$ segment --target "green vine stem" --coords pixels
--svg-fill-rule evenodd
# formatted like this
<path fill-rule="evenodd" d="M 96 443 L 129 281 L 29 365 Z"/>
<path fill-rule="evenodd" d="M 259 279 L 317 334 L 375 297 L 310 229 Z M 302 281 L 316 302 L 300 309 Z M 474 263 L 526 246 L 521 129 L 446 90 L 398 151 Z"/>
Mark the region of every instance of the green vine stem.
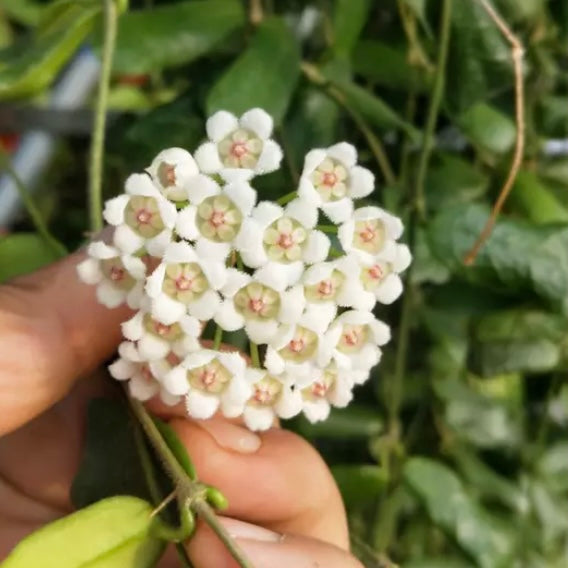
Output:
<path fill-rule="evenodd" d="M 89 162 L 89 210 L 91 231 L 97 232 L 103 228 L 102 207 L 102 176 L 106 118 L 112 63 L 116 41 L 118 22 L 118 8 L 115 0 L 104 0 L 104 36 L 101 71 L 99 81 L 95 110 Z"/>
<path fill-rule="evenodd" d="M 323 233 L 336 234 L 338 230 L 338 229 L 336 225 L 317 225 L 315 228 L 320 231 L 325 232 Z"/>
<path fill-rule="evenodd" d="M 250 344 L 250 350 L 251 360 L 253 367 L 257 368 L 261 368 L 260 362 L 260 358 L 258 346 L 257 344 L 251 341 Z"/>
<path fill-rule="evenodd" d="M 422 147 L 417 168 L 415 187 L 415 200 L 414 205 L 421 219 L 426 217 L 426 201 L 424 188 L 428 165 L 434 144 L 434 133 L 438 118 L 445 82 L 445 73 L 449 44 L 452 0 L 443 0 L 440 28 L 440 40 L 433 85 L 428 110 Z"/>
<path fill-rule="evenodd" d="M 297 191 L 293 191 L 279 198 L 276 202 L 278 204 L 282 206 L 288 203 L 297 197 Z"/>
<path fill-rule="evenodd" d="M 238 545 L 231 537 L 228 532 L 218 519 L 213 509 L 208 503 L 206 499 L 208 489 L 206 485 L 190 479 L 164 440 L 154 422 L 142 403 L 128 396 L 129 404 L 171 479 L 175 486 L 179 504 L 190 509 L 185 511 L 181 510 L 182 526 L 184 519 L 187 521 L 189 510 L 196 514 L 212 529 L 241 568 L 254 568 Z"/>
<path fill-rule="evenodd" d="M 222 342 L 223 334 L 223 330 L 218 324 L 215 329 L 215 332 L 213 341 L 213 345 L 212 349 L 217 351 L 220 347 Z"/>
<path fill-rule="evenodd" d="M 50 232 L 34 200 L 13 167 L 9 157 L 4 150 L 0 150 L 0 160 L 7 173 L 12 179 L 15 185 L 21 200 L 37 232 L 57 257 L 64 257 L 68 252 L 65 248 Z"/>

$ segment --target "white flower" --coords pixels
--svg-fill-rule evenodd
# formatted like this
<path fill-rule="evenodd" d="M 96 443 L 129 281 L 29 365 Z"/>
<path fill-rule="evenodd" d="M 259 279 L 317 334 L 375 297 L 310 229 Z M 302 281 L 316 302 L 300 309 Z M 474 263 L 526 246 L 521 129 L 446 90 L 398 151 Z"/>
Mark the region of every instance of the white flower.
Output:
<path fill-rule="evenodd" d="M 145 402 L 159 393 L 162 402 L 170 406 L 177 404 L 181 398 L 168 392 L 162 385 L 162 381 L 165 376 L 179 360 L 171 354 L 159 360 L 147 361 L 142 357 L 133 343 L 127 341 L 120 344 L 119 349 L 119 358 L 107 368 L 113 378 L 121 381 L 128 380 L 128 388 L 132 397 Z"/>
<path fill-rule="evenodd" d="M 247 368 L 246 379 L 252 387 L 252 393 L 244 408 L 243 419 L 248 428 L 252 430 L 266 430 L 272 426 L 276 418 L 290 418 L 298 414 L 302 408 L 302 398 L 299 391 L 293 389 L 289 381 L 284 377 L 274 376 L 261 369 Z"/>
<path fill-rule="evenodd" d="M 341 225 L 338 230 L 338 237 L 345 253 L 351 254 L 367 263 L 376 259 L 393 262 L 396 252 L 395 241 L 400 237 L 403 231 L 403 226 L 400 219 L 377 207 L 370 206 L 356 209 L 350 219 Z"/>
<path fill-rule="evenodd" d="M 361 371 L 368 371 L 380 361 L 381 351 L 379 347 L 387 343 L 390 339 L 390 328 L 384 323 L 376 319 L 371 312 L 355 310 L 350 310 L 338 316 L 324 336 L 318 356 L 320 366 L 326 366 L 332 359 L 339 369 L 347 369 Z"/>
<path fill-rule="evenodd" d="M 341 408 L 347 406 L 352 398 L 352 391 L 354 384 L 360 384 L 368 378 L 368 372 L 360 372 L 339 369 L 333 364 L 324 369 L 320 369 L 315 376 L 311 376 L 296 386 L 301 395 L 303 404 L 303 412 L 311 423 L 327 419 L 330 412 L 331 406 Z"/>
<path fill-rule="evenodd" d="M 256 201 L 256 193 L 247 182 L 242 182 L 229 183 L 221 189 L 218 184 L 206 176 L 201 176 L 194 179 L 194 183 L 190 185 L 188 189 L 190 204 L 179 213 L 176 224 L 176 231 L 181 237 L 190 241 L 195 241 L 195 247 L 198 254 L 203 257 L 225 259 L 231 250 L 233 241 L 237 238 L 244 225 L 242 221 L 251 214 Z"/>
<path fill-rule="evenodd" d="M 235 241 L 235 246 L 239 251 L 244 263 L 252 268 L 256 268 L 269 264 L 276 270 L 280 270 L 288 285 L 295 283 L 301 275 L 304 263 L 309 264 L 321 262 L 326 259 L 330 246 L 329 238 L 320 231 L 315 229 L 318 213 L 314 206 L 304 200 L 297 198 L 289 203 L 284 209 L 273 202 L 262 202 L 253 210 L 251 218 L 245 220 L 241 233 Z"/>
<path fill-rule="evenodd" d="M 318 207 L 335 223 L 345 222 L 351 215 L 353 211 L 353 199 L 361 198 L 370 194 L 374 188 L 374 176 L 369 170 L 356 165 L 357 153 L 354 147 L 348 143 L 342 142 L 325 149 L 313 149 L 305 156 L 304 167 L 298 188 L 298 195 L 313 203 Z"/>
<path fill-rule="evenodd" d="M 209 174 L 220 174 L 226 181 L 247 180 L 253 176 L 272 172 L 278 168 L 282 159 L 282 151 L 279 145 L 270 138 L 273 128 L 273 120 L 266 112 L 256 107 L 246 112 L 238 119 L 232 114 L 226 111 L 220 111 L 211 116 L 206 123 L 207 134 L 210 141 L 201 145 L 195 152 L 195 158 L 202 172 Z"/>
<path fill-rule="evenodd" d="M 215 260 L 207 260 L 199 257 L 192 246 L 184 242 L 177 242 L 169 245 L 164 254 L 163 261 L 147 279 L 145 290 L 151 301 L 151 313 L 153 318 L 166 325 L 181 322 L 186 313 L 202 321 L 212 319 L 220 304 L 220 299 L 217 291 L 226 283 L 226 269 L 223 263 Z"/>
<path fill-rule="evenodd" d="M 154 159 L 151 165 L 145 170 L 150 174 L 155 185 L 160 188 L 162 193 L 168 200 L 175 202 L 189 200 L 188 188 L 194 178 L 200 173 L 197 165 L 190 153 L 183 149 L 174 147 L 161 151 Z"/>
<path fill-rule="evenodd" d="M 105 204 L 103 215 L 107 222 L 116 227 L 113 237 L 114 244 L 125 253 L 130 254 L 145 248 L 151 256 L 161 256 L 165 248 L 172 241 L 172 232 L 177 216 L 177 211 L 175 206 L 163 196 L 147 174 L 133 174 L 127 180 L 125 186 L 126 193 L 109 200 Z"/>
<path fill-rule="evenodd" d="M 412 259 L 411 254 L 407 246 L 403 244 L 396 244 L 394 259 L 390 262 L 377 259 L 373 260 L 367 259 L 360 261 L 359 266 L 354 268 L 357 278 L 350 280 L 346 290 L 352 297 L 357 299 L 354 307 L 361 310 L 372 310 L 377 301 L 382 304 L 391 304 L 402 294 L 403 284 L 399 274 L 408 268 Z"/>
<path fill-rule="evenodd" d="M 227 417 L 236 417 L 241 415 L 245 404 L 251 394 L 251 387 L 245 378 L 246 362 L 242 356 L 236 352 L 230 353 L 203 349 L 194 353 L 189 354 L 180 365 L 171 370 L 164 378 L 164 385 L 172 395 L 184 395 L 188 414 L 194 418 L 201 419 L 210 418 L 221 407 L 222 413 Z"/>
<path fill-rule="evenodd" d="M 125 338 L 136 343 L 138 351 L 143 359 L 151 361 L 166 357 L 170 351 L 182 358 L 190 352 L 201 348 L 199 340 L 202 328 L 201 323 L 195 318 L 188 315 L 183 316 L 180 321 L 169 325 L 164 324 L 152 318 L 151 314 L 141 309 L 133 317 L 122 324 L 122 331 Z"/>
<path fill-rule="evenodd" d="M 271 374 L 279 375 L 285 372 L 298 379 L 312 374 L 319 356 L 320 344 L 320 337 L 315 329 L 311 329 L 305 324 L 297 324 L 295 325 L 283 325 L 276 336 L 268 345 L 264 362 L 266 368 Z"/>
<path fill-rule="evenodd" d="M 146 266 L 141 259 L 124 254 L 116 248 L 108 245 L 101 241 L 90 243 L 87 249 L 88 258 L 81 262 L 77 267 L 78 275 L 83 282 L 92 285 L 97 285 L 96 294 L 99 302 L 109 308 L 114 308 L 125 302 L 133 309 L 138 308 L 144 295 L 143 291 Z"/>
<path fill-rule="evenodd" d="M 302 287 L 298 285 L 286 290 L 286 284 L 280 276 L 277 271 L 271 271 L 268 266 L 258 270 L 251 276 L 234 269 L 228 269 L 226 284 L 221 290 L 224 300 L 215 317 L 216 323 L 226 331 L 234 331 L 244 327 L 249 339 L 256 343 L 268 343 L 276 334 L 281 324 L 291 324 L 299 320 L 304 308 L 305 302 Z"/>

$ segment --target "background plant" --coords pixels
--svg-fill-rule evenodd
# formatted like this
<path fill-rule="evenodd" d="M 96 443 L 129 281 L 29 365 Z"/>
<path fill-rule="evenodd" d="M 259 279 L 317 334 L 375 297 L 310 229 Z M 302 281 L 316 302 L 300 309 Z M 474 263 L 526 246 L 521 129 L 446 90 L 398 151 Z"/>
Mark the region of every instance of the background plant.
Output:
<path fill-rule="evenodd" d="M 102 186 L 107 198 L 119 192 L 127 173 L 144 168 L 159 150 L 168 146 L 195 147 L 202 140 L 204 118 L 222 107 L 238 113 L 257 105 L 266 109 L 277 121 L 276 136 L 288 156 L 287 168 L 261 179 L 258 188 L 265 199 L 275 198 L 295 186 L 306 150 L 346 138 L 359 148 L 361 161 L 376 172 L 379 189 L 372 198 L 404 218 L 415 261 L 409 274 L 405 301 L 390 308 L 395 337 L 377 373 L 348 409 L 334 412 L 326 423 L 314 426 L 298 420 L 292 427 L 316 444 L 332 468 L 349 509 L 354 549 L 369 567 L 397 563 L 414 567 L 565 566 L 567 559 L 568 388 L 565 381 L 568 364 L 568 158 L 554 153 L 568 135 L 568 3 L 564 0 L 495 0 L 494 5 L 524 45 L 525 141 L 522 167 L 490 240 L 470 267 L 462 261 L 481 231 L 508 172 L 516 136 L 514 78 L 510 44 L 477 0 L 288 2 L 276 1 L 242 3 L 237 0 L 193 0 L 176 2 L 135 2 L 120 18 L 108 105 L 110 111 Z M 101 3 L 94 0 L 50 3 L 8 0 L 1 1 L 0 39 L 6 47 L 0 55 L 0 98 L 29 107 L 39 107 L 62 66 L 84 42 L 100 52 L 102 30 Z M 60 138 L 56 160 L 36 190 L 34 214 L 19 221 L 13 233 L 0 240 L 0 277 L 4 279 L 44 264 L 82 241 L 89 224 L 86 188 L 89 133 L 75 132 Z M 148 496 L 131 432 L 127 426 L 120 446 L 108 421 L 128 425 L 128 416 L 120 405 L 97 403 L 91 410 L 91 431 L 84 464 L 75 483 L 74 498 L 78 507 L 129 489 L 137 495 Z M 104 473 L 111 436 L 122 465 L 113 479 Z"/>

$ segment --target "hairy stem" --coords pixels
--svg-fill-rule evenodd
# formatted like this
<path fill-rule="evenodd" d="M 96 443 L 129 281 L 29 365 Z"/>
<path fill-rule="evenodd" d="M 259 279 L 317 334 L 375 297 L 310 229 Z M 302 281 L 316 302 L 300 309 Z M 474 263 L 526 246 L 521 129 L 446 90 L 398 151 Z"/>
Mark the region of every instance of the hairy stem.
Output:
<path fill-rule="evenodd" d="M 118 23 L 118 9 L 115 0 L 104 0 L 104 35 L 101 71 L 99 81 L 95 110 L 89 162 L 89 205 L 90 227 L 93 232 L 99 231 L 103 228 L 102 209 L 102 176 L 106 118 L 112 62 L 115 47 Z"/>
<path fill-rule="evenodd" d="M 426 214 L 426 201 L 424 191 L 425 180 L 429 162 L 434 143 L 434 135 L 439 113 L 440 106 L 444 89 L 446 66 L 449 44 L 452 0 L 444 0 L 441 15 L 439 48 L 433 85 L 429 105 L 423 141 L 417 169 L 414 206 L 421 218 L 424 219 Z"/>

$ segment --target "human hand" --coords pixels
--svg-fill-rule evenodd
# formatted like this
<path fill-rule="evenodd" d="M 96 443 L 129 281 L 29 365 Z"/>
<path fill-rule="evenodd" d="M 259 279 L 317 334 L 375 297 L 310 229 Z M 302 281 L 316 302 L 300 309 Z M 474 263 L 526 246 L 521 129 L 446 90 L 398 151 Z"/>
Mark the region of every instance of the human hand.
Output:
<path fill-rule="evenodd" d="M 78 282 L 74 268 L 84 255 L 77 253 L 53 265 L 0 287 L 0 393 L 0 559 L 4 558 L 15 544 L 30 532 L 72 510 L 68 493 L 81 455 L 86 405 L 91 398 L 104 393 L 108 386 L 102 377 L 87 376 L 112 354 L 120 340 L 120 323 L 129 316 L 126 308 L 107 310 L 97 303 L 93 289 Z M 168 420 L 186 446 L 202 479 L 223 491 L 231 503 L 223 522 L 256 567 L 299 567 L 354 568 L 362 566 L 348 552 L 348 536 L 345 515 L 339 493 L 325 464 L 311 446 L 292 433 L 275 428 L 258 435 L 239 425 L 217 417 L 207 421 L 187 420 L 179 408 L 167 409 L 155 401 L 148 404 L 152 410 Z M 235 565 L 222 545 L 207 527 L 198 525 L 198 530 L 187 546 L 191 560 L 199 568 L 231 568 Z M 166 556 L 160 565 L 169 568 L 177 565 L 175 556 Z"/>

